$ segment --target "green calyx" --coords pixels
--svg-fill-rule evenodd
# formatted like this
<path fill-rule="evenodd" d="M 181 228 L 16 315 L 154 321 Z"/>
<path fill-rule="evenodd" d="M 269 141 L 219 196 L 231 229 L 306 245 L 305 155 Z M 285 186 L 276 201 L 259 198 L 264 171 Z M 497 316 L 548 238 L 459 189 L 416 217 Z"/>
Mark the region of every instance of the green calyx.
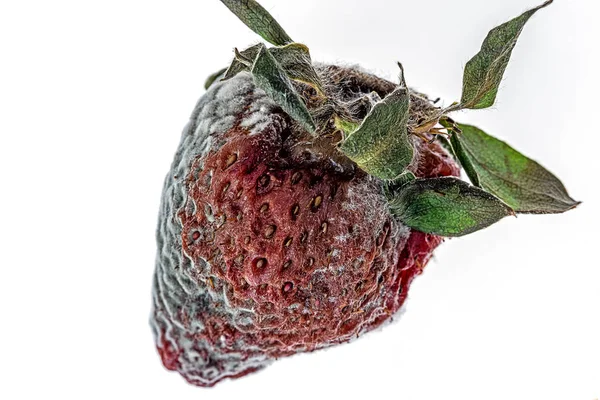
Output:
<path fill-rule="evenodd" d="M 311 133 L 316 132 L 316 126 L 308 109 L 292 83 L 292 81 L 301 82 L 313 87 L 319 96 L 324 94 L 319 77 L 313 67 L 308 48 L 304 45 L 297 43 L 293 43 L 281 47 L 267 48 L 264 44 L 260 43 L 242 51 L 235 50 L 235 58 L 227 69 L 222 74 L 222 80 L 227 80 L 241 72 L 246 71 L 252 74 L 256 86 L 265 91 L 267 95 L 304 128 Z"/>
<path fill-rule="evenodd" d="M 315 89 L 319 95 L 324 95 L 321 81 L 313 67 L 308 47 L 299 43 L 292 43 L 284 46 L 269 48 L 268 51 L 275 59 L 284 73 L 289 79 L 307 84 Z M 264 44 L 258 44 L 241 51 L 235 51 L 235 58 L 223 74 L 223 80 L 229 79 L 241 72 L 246 71 L 251 71 L 253 63 L 260 51 L 264 46 Z"/>
<path fill-rule="evenodd" d="M 262 45 L 251 67 L 251 72 L 253 76 L 256 86 L 262 89 L 293 118 L 297 121 L 309 132 L 315 132 L 316 126 L 306 106 L 301 98 L 295 90 L 289 78 L 280 64 L 264 45 Z"/>
<path fill-rule="evenodd" d="M 253 0 L 221 0 L 234 14 L 252 30 L 264 39 L 277 47 L 267 48 L 262 42 L 241 51 L 235 50 L 235 58 L 227 69 L 211 75 L 205 85 L 206 89 L 219 78 L 226 81 L 241 72 L 250 72 L 257 87 L 264 90 L 266 94 L 305 129 L 309 132 L 315 134 L 317 127 L 304 101 L 291 81 L 301 82 L 314 88 L 318 96 L 325 97 L 321 81 L 313 66 L 308 47 L 302 44 L 294 42 L 272 16 L 259 4 Z"/>
<path fill-rule="evenodd" d="M 480 51 L 465 65 L 461 99 L 445 109 L 436 108 L 430 103 L 425 107 L 419 93 L 412 93 L 406 84 L 402 65 L 399 85 L 382 99 L 378 95 L 369 100 L 366 115 L 358 120 L 346 112 L 333 112 L 330 124 L 344 136 L 337 149 L 366 172 L 383 180 L 391 212 L 408 227 L 424 232 L 444 236 L 460 236 L 477 231 L 515 213 L 560 213 L 576 207 L 579 203 L 571 198 L 561 182 L 539 164 L 523 155 L 505 143 L 472 126 L 454 122 L 447 114 L 464 109 L 483 109 L 494 105 L 500 84 L 516 43 L 526 24 L 533 15 L 554 1 L 550 0 L 491 30 L 483 42 Z M 305 130 L 313 134 L 327 131 L 326 125 L 318 126 L 303 96 L 298 93 L 298 84 L 310 86 L 316 95 L 335 108 L 337 101 L 326 97 L 322 82 L 312 63 L 309 51 L 305 45 L 294 42 L 266 10 L 253 0 L 220 0 L 251 29 L 275 47 L 268 48 L 261 43 L 236 53 L 229 67 L 212 75 L 206 82 L 207 89 L 214 81 L 229 79 L 242 71 L 251 73 L 257 87 L 261 89 Z M 433 140 L 437 139 L 456 159 L 465 171 L 472 185 L 453 177 L 426 179 L 418 179 L 409 170 L 415 153 L 414 140 Z M 319 118 L 319 125 L 330 123 Z"/>
<path fill-rule="evenodd" d="M 409 90 L 404 81 L 404 74 L 401 64 L 401 85 L 379 102 L 375 104 L 357 129 L 350 133 L 340 147 L 341 151 L 361 168 L 372 175 L 389 180 L 396 178 L 404 171 L 412 161 L 414 154 L 414 148 L 409 137 L 408 128 L 410 105 L 410 95 Z"/>

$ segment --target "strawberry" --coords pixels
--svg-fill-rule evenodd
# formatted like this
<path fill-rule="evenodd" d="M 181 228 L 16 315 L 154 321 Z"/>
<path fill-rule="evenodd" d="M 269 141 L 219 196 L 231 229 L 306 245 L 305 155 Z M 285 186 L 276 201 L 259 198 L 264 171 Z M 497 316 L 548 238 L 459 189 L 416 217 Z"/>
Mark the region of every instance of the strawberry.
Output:
<path fill-rule="evenodd" d="M 444 236 L 459 236 L 482 229 L 506 216 L 520 212 L 537 213 L 563 212 L 576 206 L 558 179 L 532 160 L 475 127 L 454 122 L 447 114 L 460 109 L 488 108 L 493 102 L 510 53 L 526 21 L 550 1 L 492 30 L 478 54 L 466 65 L 462 100 L 444 108 L 406 86 L 402 65 L 399 85 L 357 69 L 312 63 L 307 47 L 294 42 L 262 7 L 252 0 L 222 2 L 275 48 L 260 44 L 239 52 L 229 68 L 208 79 L 208 91 L 199 101 L 185 129 L 170 173 L 166 178 L 157 233 L 158 251 L 154 288 L 154 305 L 151 320 L 160 356 L 166 368 L 177 371 L 192 384 L 209 387 L 227 377 L 239 377 L 262 368 L 279 357 L 316 350 L 352 340 L 390 320 L 403 305 L 413 278 L 420 274 Z M 465 169 L 472 185 L 460 180 L 460 165 Z"/>

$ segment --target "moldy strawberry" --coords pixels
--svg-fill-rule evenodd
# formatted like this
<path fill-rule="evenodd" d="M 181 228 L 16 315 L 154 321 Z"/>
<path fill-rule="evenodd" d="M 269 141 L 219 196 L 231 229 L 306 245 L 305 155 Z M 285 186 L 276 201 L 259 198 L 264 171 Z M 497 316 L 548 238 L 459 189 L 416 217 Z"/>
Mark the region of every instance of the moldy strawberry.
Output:
<path fill-rule="evenodd" d="M 236 53 L 230 66 L 207 79 L 207 92 L 200 99 L 184 131 L 164 188 L 157 235 L 158 247 L 151 322 L 163 364 L 197 386 L 211 386 L 225 378 L 239 377 L 258 370 L 280 357 L 317 350 L 349 341 L 391 320 L 403 305 L 413 278 L 420 274 L 443 237 L 461 236 L 486 227 L 514 213 L 560 213 L 577 206 L 558 179 L 538 164 L 478 128 L 454 121 L 448 114 L 463 109 L 480 109 L 492 106 L 511 52 L 527 20 L 546 3 L 492 30 L 478 53 L 465 66 L 462 99 L 443 109 L 425 95 L 408 89 L 402 64 L 398 85 L 358 69 L 312 62 L 307 46 L 295 42 L 260 5 L 251 0 L 222 0 L 240 19 L 275 47 L 258 44 Z M 460 179 L 460 166 L 465 170 L 471 184 Z"/>

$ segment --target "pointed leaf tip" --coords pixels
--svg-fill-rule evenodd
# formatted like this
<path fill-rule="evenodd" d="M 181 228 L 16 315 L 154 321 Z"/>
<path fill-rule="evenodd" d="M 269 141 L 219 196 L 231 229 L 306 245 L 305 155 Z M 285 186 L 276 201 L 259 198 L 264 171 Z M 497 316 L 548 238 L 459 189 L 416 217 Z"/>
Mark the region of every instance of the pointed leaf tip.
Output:
<path fill-rule="evenodd" d="M 481 109 L 490 107 L 494 104 L 500 84 L 514 48 L 521 33 L 526 23 L 537 11 L 550 5 L 554 0 L 550 0 L 491 30 L 484 41 L 480 51 L 466 64 L 463 79 L 463 91 L 460 103 L 449 107 L 446 111 L 455 111 L 461 109 Z"/>
<path fill-rule="evenodd" d="M 259 35 L 264 39 L 274 45 L 281 46 L 294 42 L 284 30 L 270 14 L 267 10 L 262 7 L 259 3 L 253 0 L 220 0 L 226 6 L 246 25 L 253 31 Z"/>
<path fill-rule="evenodd" d="M 443 177 L 430 179 L 419 179 L 406 183 L 394 196 L 389 199 L 392 212 L 406 225 L 416 230 L 441 236 L 455 237 L 465 235 L 487 227 L 507 216 L 514 215 L 513 210 L 494 196 L 455 177 Z"/>
<path fill-rule="evenodd" d="M 536 214 L 565 212 L 576 207 L 580 202 L 573 200 L 560 180 L 541 165 L 520 153 L 504 142 L 493 137 L 473 126 L 462 124 L 456 124 L 462 132 L 460 135 L 453 135 L 452 140 L 453 147 L 463 165 L 468 164 L 477 178 L 480 186 L 501 199 L 519 213 L 532 213 Z"/>
<path fill-rule="evenodd" d="M 405 77 L 405 73 L 403 65 L 401 62 L 397 62 L 397 64 L 400 70 L 399 76 L 400 86 L 406 88 L 407 88 L 406 80 Z"/>

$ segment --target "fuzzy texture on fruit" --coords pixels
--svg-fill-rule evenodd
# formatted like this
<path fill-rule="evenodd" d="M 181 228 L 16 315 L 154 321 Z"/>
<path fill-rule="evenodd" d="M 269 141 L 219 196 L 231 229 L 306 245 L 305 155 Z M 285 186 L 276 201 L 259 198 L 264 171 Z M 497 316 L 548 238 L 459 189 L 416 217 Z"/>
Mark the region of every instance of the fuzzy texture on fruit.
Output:
<path fill-rule="evenodd" d="M 316 138 L 310 136 L 258 88 L 246 72 L 212 86 L 198 103 L 184 132 L 170 172 L 165 182 L 157 234 L 158 250 L 154 282 L 152 324 L 158 350 L 166 368 L 177 371 L 193 385 L 210 386 L 225 378 L 242 376 L 264 367 L 278 357 L 315 350 L 350 341 L 392 319 L 405 301 L 412 279 L 421 272 L 442 238 L 409 229 L 391 215 L 381 180 L 358 169 L 354 163 L 335 150 L 340 138 L 334 128 Z M 396 85 L 353 68 L 320 65 L 316 67 L 330 98 L 346 105 L 345 111 L 357 119 L 363 118 L 371 106 L 365 99 L 374 92 L 384 98 Z M 415 157 L 409 168 L 417 177 L 459 176 L 459 168 L 441 146 L 414 137 Z M 321 126 L 328 116 L 327 108 L 311 97 L 311 89 L 298 85 L 314 115 L 321 116 Z M 425 97 L 417 96 L 415 106 L 432 107 Z"/>

